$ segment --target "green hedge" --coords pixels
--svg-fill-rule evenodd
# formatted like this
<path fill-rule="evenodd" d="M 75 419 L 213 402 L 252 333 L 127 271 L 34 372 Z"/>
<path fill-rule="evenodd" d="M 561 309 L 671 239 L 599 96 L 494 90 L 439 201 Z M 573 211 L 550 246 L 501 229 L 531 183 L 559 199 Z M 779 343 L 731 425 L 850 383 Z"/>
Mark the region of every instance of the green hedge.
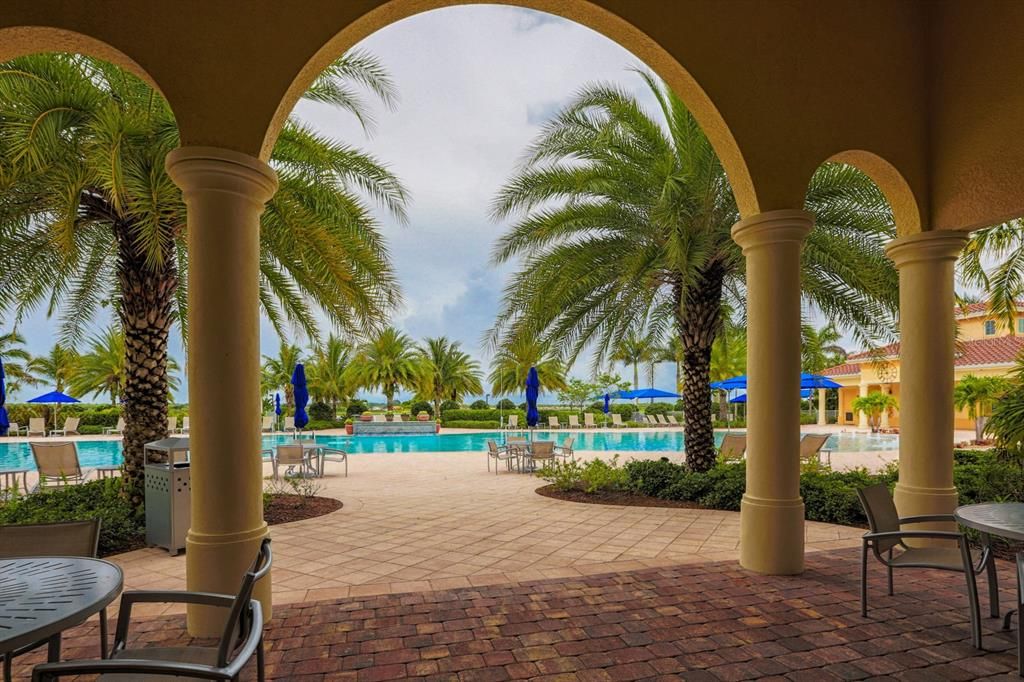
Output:
<path fill-rule="evenodd" d="M 23 524 L 94 519 L 101 518 L 101 533 L 99 543 L 99 554 L 103 556 L 134 548 L 141 542 L 144 535 L 144 518 L 133 514 L 131 508 L 121 493 L 121 478 L 109 478 L 82 484 L 46 490 L 27 496 L 17 496 L 0 503 L 0 523 L 16 523 Z"/>
<path fill-rule="evenodd" d="M 444 423 L 443 425 L 449 428 L 484 429 L 497 429 L 501 428 L 499 420 L 452 420 Z"/>

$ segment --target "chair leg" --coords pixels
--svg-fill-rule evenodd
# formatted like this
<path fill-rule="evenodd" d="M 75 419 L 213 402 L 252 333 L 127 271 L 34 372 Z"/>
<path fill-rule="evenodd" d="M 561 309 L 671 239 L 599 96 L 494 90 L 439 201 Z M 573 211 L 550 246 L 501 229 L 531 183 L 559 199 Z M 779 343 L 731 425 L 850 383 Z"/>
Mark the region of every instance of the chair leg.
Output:
<path fill-rule="evenodd" d="M 868 543 L 865 539 L 862 544 L 861 561 L 861 609 L 862 617 L 867 617 L 867 570 L 868 548 Z"/>
<path fill-rule="evenodd" d="M 108 621 L 106 607 L 99 612 L 100 626 L 100 651 L 101 659 L 108 659 L 108 650 L 107 646 L 108 642 Z"/>
<path fill-rule="evenodd" d="M 966 540 L 961 540 L 961 551 L 969 601 L 972 644 L 977 649 L 982 649 L 982 637 L 980 619 L 980 607 L 977 589 L 977 584 L 970 555 L 970 551 Z"/>
<path fill-rule="evenodd" d="M 893 551 L 891 548 L 888 553 L 888 557 L 890 564 L 888 567 L 887 575 L 888 581 L 888 592 L 889 596 L 894 596 L 893 569 L 891 563 L 893 556 Z"/>
<path fill-rule="evenodd" d="M 263 638 L 261 637 L 258 643 L 256 655 L 257 655 L 257 676 L 258 682 L 265 682 L 265 656 Z"/>
<path fill-rule="evenodd" d="M 9 654 L 4 656 L 3 661 L 3 682 L 12 682 L 12 658 Z"/>
<path fill-rule="evenodd" d="M 983 556 L 985 556 L 985 566 L 988 585 L 990 605 L 990 617 L 997 618 L 1000 616 L 998 580 L 994 556 L 991 552 L 991 539 L 989 534 L 983 533 L 981 537 L 983 545 Z"/>

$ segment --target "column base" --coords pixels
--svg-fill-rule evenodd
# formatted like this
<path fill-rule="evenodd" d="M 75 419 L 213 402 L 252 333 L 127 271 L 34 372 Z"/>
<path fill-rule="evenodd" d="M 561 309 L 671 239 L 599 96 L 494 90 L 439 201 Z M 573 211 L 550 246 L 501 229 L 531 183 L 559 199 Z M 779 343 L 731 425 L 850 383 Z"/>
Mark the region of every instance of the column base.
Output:
<path fill-rule="evenodd" d="M 958 504 L 958 494 L 955 487 L 945 488 L 928 488 L 911 486 L 897 482 L 894 492 L 894 501 L 900 517 L 940 514 L 952 514 Z M 914 530 L 956 530 L 956 524 L 952 522 L 914 524 Z"/>
<path fill-rule="evenodd" d="M 220 534 L 199 534 L 189 530 L 186 539 L 186 578 L 188 590 L 234 595 L 238 592 L 243 574 L 252 566 L 262 541 L 268 534 L 267 524 L 263 523 L 260 527 L 240 533 Z M 187 608 L 187 629 L 190 635 L 198 637 L 216 637 L 222 635 L 227 613 L 225 609 L 190 604 Z M 255 585 L 254 595 L 261 603 L 265 622 L 272 617 L 271 578 L 270 573 Z"/>
<path fill-rule="evenodd" d="M 766 575 L 793 575 L 802 573 L 804 569 L 804 505 L 801 498 L 782 500 L 756 498 L 744 493 L 741 503 L 740 565 L 744 568 Z"/>

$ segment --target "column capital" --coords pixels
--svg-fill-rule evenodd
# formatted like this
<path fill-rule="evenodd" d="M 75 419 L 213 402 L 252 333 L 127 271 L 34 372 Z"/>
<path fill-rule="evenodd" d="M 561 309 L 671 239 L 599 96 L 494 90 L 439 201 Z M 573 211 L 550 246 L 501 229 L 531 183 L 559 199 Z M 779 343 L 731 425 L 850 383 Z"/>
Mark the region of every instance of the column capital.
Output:
<path fill-rule="evenodd" d="M 910 263 L 928 261 L 956 260 L 969 239 L 969 234 L 965 232 L 946 230 L 934 230 L 899 237 L 889 242 L 885 249 L 886 255 L 893 261 L 897 268 Z"/>
<path fill-rule="evenodd" d="M 232 150 L 218 147 L 191 146 L 174 149 L 167 155 L 165 163 L 169 175 L 186 195 L 207 191 L 235 194 L 255 202 L 262 206 L 277 190 L 278 182 L 276 173 L 268 164 L 252 156 Z"/>
<path fill-rule="evenodd" d="M 751 249 L 768 245 L 788 242 L 802 244 L 814 225 L 814 215 L 806 211 L 793 209 L 782 209 L 758 214 L 742 219 L 734 225 L 731 231 L 732 238 L 742 249 L 745 254 Z"/>

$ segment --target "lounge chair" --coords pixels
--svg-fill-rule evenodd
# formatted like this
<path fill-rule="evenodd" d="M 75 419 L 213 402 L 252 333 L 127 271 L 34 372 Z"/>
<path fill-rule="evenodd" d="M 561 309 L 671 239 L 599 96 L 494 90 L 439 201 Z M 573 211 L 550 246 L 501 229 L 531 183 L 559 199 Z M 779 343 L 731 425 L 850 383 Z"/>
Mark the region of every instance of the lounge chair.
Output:
<path fill-rule="evenodd" d="M 493 458 L 495 461 L 495 474 L 497 475 L 499 469 L 498 462 L 505 461 L 507 470 L 512 471 L 512 461 L 518 461 L 519 457 L 519 451 L 511 449 L 507 446 L 500 446 L 492 439 L 487 439 L 487 463 L 488 471 L 490 471 L 490 463 Z"/>
<path fill-rule="evenodd" d="M 374 414 L 372 418 L 373 423 L 374 422 L 386 422 L 387 420 L 385 415 L 379 414 Z"/>
<path fill-rule="evenodd" d="M 62 429 L 55 429 L 50 431 L 50 436 L 59 435 L 65 437 L 69 435 L 80 435 L 78 429 L 80 418 L 76 417 L 67 417 L 65 420 L 64 425 Z"/>
<path fill-rule="evenodd" d="M 333 448 L 320 448 L 317 453 L 319 476 L 323 477 L 325 473 L 325 463 L 329 462 L 344 463 L 344 476 L 348 477 L 348 456 L 346 451 Z"/>
<path fill-rule="evenodd" d="M 99 519 L 38 524 L 22 524 L 0 525 L 0 560 L 25 557 L 81 557 L 94 558 L 98 556 L 98 545 L 101 523 Z M 48 639 L 24 646 L 8 655 L 0 654 L 3 664 L 3 678 L 5 682 L 10 682 L 12 678 L 12 658 L 50 643 Z M 105 608 L 99 612 L 100 638 L 100 658 L 107 659 L 107 613 Z"/>
<path fill-rule="evenodd" d="M 557 416 L 549 416 L 548 421 L 550 429 L 559 429 L 560 425 L 559 420 Z"/>
<path fill-rule="evenodd" d="M 514 414 L 509 416 L 505 426 L 506 429 L 515 430 L 519 429 L 518 420 L 518 415 Z"/>
<path fill-rule="evenodd" d="M 536 468 L 538 461 L 542 466 L 548 462 L 553 462 L 555 458 L 555 446 L 553 441 L 534 441 L 529 448 L 527 456 L 530 464 L 531 470 Z"/>
<path fill-rule="evenodd" d="M 653 415 L 645 415 L 645 418 L 648 425 L 657 426 L 658 424 Z"/>
<path fill-rule="evenodd" d="M 574 447 L 575 437 L 569 437 L 559 446 L 554 446 L 554 457 L 561 457 L 563 460 L 570 459 L 574 460 Z"/>
<path fill-rule="evenodd" d="M 182 418 L 182 425 L 178 431 L 181 434 L 186 434 L 190 432 L 190 417 L 186 416 Z"/>
<path fill-rule="evenodd" d="M 677 427 L 681 427 L 682 425 L 683 424 L 679 423 L 674 415 L 668 415 L 667 418 L 669 425 Z"/>
<path fill-rule="evenodd" d="M 737 462 L 743 460 L 746 448 L 746 434 L 726 434 L 719 448 L 719 457 L 726 462 Z"/>
<path fill-rule="evenodd" d="M 294 435 L 297 431 L 294 421 L 294 416 L 284 416 L 284 424 L 283 431 L 286 433 L 290 433 Z"/>
<path fill-rule="evenodd" d="M 177 416 L 169 416 L 167 423 L 167 430 L 169 435 L 177 432 L 178 428 L 178 420 Z"/>
<path fill-rule="evenodd" d="M 829 437 L 827 434 L 805 434 L 800 441 L 800 459 L 802 463 L 813 463 L 821 464 L 821 454 L 825 452 L 826 460 L 825 464 L 830 467 L 831 464 L 830 459 L 831 450 L 823 448 Z"/>
<path fill-rule="evenodd" d="M 116 679 L 137 681 L 186 679 L 241 680 L 241 672 L 255 653 L 257 681 L 264 682 L 263 615 L 260 601 L 251 597 L 255 583 L 266 576 L 272 564 L 271 540 L 267 538 L 261 542 L 256 559 L 244 575 L 235 597 L 203 592 L 167 591 L 126 591 L 120 601 L 117 627 L 109 661 L 78 660 L 41 664 L 34 669 L 33 678 L 34 682 L 49 682 L 63 676 L 88 675 L 90 680 L 97 673 L 116 674 Z M 129 630 L 132 607 L 138 603 L 144 604 L 167 603 L 185 603 L 224 608 L 228 613 L 219 643 L 214 648 L 191 645 L 184 647 L 155 646 L 134 649 L 128 648 Z"/>
<path fill-rule="evenodd" d="M 658 424 L 664 426 L 669 426 L 669 422 L 665 419 L 664 415 L 658 414 L 655 417 L 657 421 Z"/>
<path fill-rule="evenodd" d="M 18 436 L 23 433 L 27 436 L 28 426 L 22 427 L 16 422 L 10 422 L 9 425 L 7 435 L 10 436 Z"/>
<path fill-rule="evenodd" d="M 584 428 L 596 428 L 596 424 L 594 418 L 594 413 L 584 413 Z"/>
<path fill-rule="evenodd" d="M 962 532 L 927 530 L 905 531 L 902 526 L 918 523 L 939 522 L 956 523 L 953 514 L 945 514 L 899 517 L 887 484 L 881 483 L 859 489 L 857 493 L 867 518 L 870 530 L 863 535 L 861 558 L 861 610 L 863 618 L 867 616 L 867 561 L 869 548 L 879 562 L 887 567 L 889 595 L 893 595 L 893 569 L 906 568 L 928 568 L 960 572 L 965 575 L 970 614 L 972 641 L 974 647 L 979 650 L 982 645 L 979 601 L 977 592 L 976 575 L 984 570 L 990 558 L 988 548 L 984 549 L 977 565 L 972 563 L 969 540 Z M 907 546 L 903 541 L 907 539 L 923 539 L 940 540 L 926 547 Z"/>
<path fill-rule="evenodd" d="M 29 425 L 26 429 L 26 436 L 30 437 L 36 435 L 46 436 L 46 422 L 44 418 L 36 417 L 31 417 L 29 420 Z"/>
<path fill-rule="evenodd" d="M 262 417 L 262 421 L 261 432 L 272 432 L 274 429 L 274 419 L 275 419 L 273 415 L 266 415 Z"/>
<path fill-rule="evenodd" d="M 612 421 L 612 425 L 615 427 L 622 427 L 625 425 L 622 421 L 620 413 L 611 413 Z"/>
<path fill-rule="evenodd" d="M 280 467 L 286 467 L 285 476 L 289 475 L 290 470 L 299 469 L 295 475 L 301 477 L 314 477 L 319 470 L 319 466 L 313 464 L 311 460 L 312 451 L 304 449 L 301 443 L 280 444 L 273 450 L 271 459 L 274 479 L 280 479 Z"/>
<path fill-rule="evenodd" d="M 30 444 L 39 477 L 35 490 L 64 485 L 79 484 L 85 482 L 91 473 L 91 469 L 83 470 L 80 465 L 76 444 L 72 442 L 48 442 L 42 443 L 34 442 Z"/>
<path fill-rule="evenodd" d="M 578 418 L 577 414 L 572 414 L 568 416 L 568 428 L 580 429 L 581 427 Z"/>
<path fill-rule="evenodd" d="M 116 426 L 104 429 L 104 435 L 122 435 L 125 428 L 125 421 L 123 417 L 119 417 Z"/>
<path fill-rule="evenodd" d="M 392 418 L 392 422 L 403 423 L 403 419 L 401 414 L 395 413 Z"/>

